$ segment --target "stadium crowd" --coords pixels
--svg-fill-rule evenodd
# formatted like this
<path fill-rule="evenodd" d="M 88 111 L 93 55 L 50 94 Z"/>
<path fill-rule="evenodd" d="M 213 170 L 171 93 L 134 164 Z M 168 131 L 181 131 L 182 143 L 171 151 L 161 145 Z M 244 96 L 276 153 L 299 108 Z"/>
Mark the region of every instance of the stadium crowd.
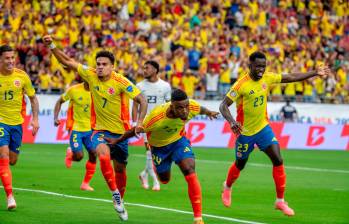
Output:
<path fill-rule="evenodd" d="M 142 66 L 145 61 L 151 59 L 159 61 L 161 77 L 170 82 L 172 86 L 184 89 L 189 96 L 199 99 L 221 99 L 240 75 L 247 71 L 248 55 L 257 50 L 265 52 L 268 57 L 268 71 L 277 72 L 291 72 L 312 70 L 317 64 L 328 63 L 334 71 L 334 75 L 325 79 L 317 78 L 303 82 L 275 85 L 270 94 L 270 100 L 279 101 L 285 98 L 293 101 L 341 103 L 349 103 L 349 2 L 341 0 L 322 1 L 318 0 L 205 0 L 196 1 L 182 0 L 80 0 L 73 1 L 62 0 L 15 0 L 0 0 L 0 44 L 9 44 L 17 49 L 18 55 L 17 67 L 26 70 L 39 93 L 61 93 L 75 78 L 74 72 L 64 69 L 43 44 L 41 37 L 45 34 L 51 34 L 55 39 L 55 43 L 65 50 L 67 54 L 94 67 L 96 53 L 103 48 L 112 51 L 117 58 L 116 67 L 118 71 L 124 74 L 133 82 L 142 80 Z"/>

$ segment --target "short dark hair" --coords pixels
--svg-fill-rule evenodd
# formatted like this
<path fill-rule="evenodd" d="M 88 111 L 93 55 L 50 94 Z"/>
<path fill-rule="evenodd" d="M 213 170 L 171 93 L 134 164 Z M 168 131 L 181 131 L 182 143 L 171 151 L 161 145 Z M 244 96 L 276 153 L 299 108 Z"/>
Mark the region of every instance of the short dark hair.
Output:
<path fill-rule="evenodd" d="M 5 52 L 14 51 L 14 49 L 8 45 L 1 45 L 0 48 L 0 56 Z"/>
<path fill-rule="evenodd" d="M 172 91 L 171 96 L 171 100 L 172 102 L 176 101 L 180 101 L 188 99 L 188 97 L 186 93 L 182 90 L 177 88 L 174 88 Z"/>
<path fill-rule="evenodd" d="M 265 54 L 259 51 L 257 51 L 253 52 L 249 57 L 249 61 L 251 62 L 253 62 L 257 59 L 255 58 L 265 59 L 266 59 L 266 58 Z"/>
<path fill-rule="evenodd" d="M 149 60 L 145 62 L 145 65 L 149 64 L 155 68 L 157 72 L 156 73 L 160 72 L 159 71 L 159 67 L 160 67 L 158 63 L 156 61 L 152 60 Z"/>
<path fill-rule="evenodd" d="M 96 55 L 96 60 L 100 57 L 107 57 L 114 66 L 115 60 L 115 56 L 110 51 L 102 50 L 103 51 L 99 51 Z"/>

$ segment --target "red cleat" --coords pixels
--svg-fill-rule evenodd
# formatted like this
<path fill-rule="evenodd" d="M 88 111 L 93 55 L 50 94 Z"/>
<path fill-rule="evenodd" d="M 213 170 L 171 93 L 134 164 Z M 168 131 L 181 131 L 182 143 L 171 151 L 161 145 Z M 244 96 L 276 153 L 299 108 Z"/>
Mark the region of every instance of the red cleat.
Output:
<path fill-rule="evenodd" d="M 295 213 L 294 210 L 289 207 L 287 203 L 288 202 L 280 201 L 278 202 L 276 202 L 275 205 L 275 209 L 281 210 L 284 214 L 288 216 L 292 216 L 296 214 Z"/>
<path fill-rule="evenodd" d="M 230 207 L 231 205 L 231 188 L 230 188 L 226 186 L 226 182 L 224 182 L 223 185 L 223 191 L 221 197 L 222 197 L 222 201 L 225 207 Z"/>

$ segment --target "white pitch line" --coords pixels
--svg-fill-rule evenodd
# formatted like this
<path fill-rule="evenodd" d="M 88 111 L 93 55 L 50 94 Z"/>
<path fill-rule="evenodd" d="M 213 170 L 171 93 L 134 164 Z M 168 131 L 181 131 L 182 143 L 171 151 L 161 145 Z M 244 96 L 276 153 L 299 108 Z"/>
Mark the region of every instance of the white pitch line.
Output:
<path fill-rule="evenodd" d="M 300 170 L 305 171 L 324 172 L 336 173 L 340 173 L 349 174 L 349 170 L 330 169 L 320 168 L 303 167 L 297 166 L 285 166 L 286 169 Z M 230 162 L 226 161 L 208 160 L 206 160 L 196 159 L 197 162 L 212 163 L 217 164 L 215 163 L 226 164 L 232 164 L 233 161 Z M 247 166 L 262 167 L 269 168 L 273 167 L 271 165 L 258 163 L 247 163 Z M 132 154 L 131 156 L 141 157 L 145 157 L 145 155 L 137 154 Z"/>
<path fill-rule="evenodd" d="M 33 192 L 50 195 L 66 198 L 70 198 L 77 199 L 85 200 L 98 201 L 103 202 L 112 203 L 112 200 L 103 199 L 97 198 L 81 197 L 79 196 L 69 195 L 53 192 L 48 191 L 31 189 L 19 188 L 12 188 L 19 191 Z M 148 205 L 144 204 L 133 203 L 125 202 L 126 205 L 140 207 L 168 211 L 177 213 L 188 214 L 192 215 L 193 213 L 191 212 L 175 209 L 161 207 Z M 237 223 L 254 224 L 267 224 L 265 223 L 251 221 L 232 218 L 228 217 L 212 215 L 208 214 L 202 214 L 203 217 L 213 218 L 216 219 L 229 221 Z M 0 186 L 1 189 L 4 186 Z"/>

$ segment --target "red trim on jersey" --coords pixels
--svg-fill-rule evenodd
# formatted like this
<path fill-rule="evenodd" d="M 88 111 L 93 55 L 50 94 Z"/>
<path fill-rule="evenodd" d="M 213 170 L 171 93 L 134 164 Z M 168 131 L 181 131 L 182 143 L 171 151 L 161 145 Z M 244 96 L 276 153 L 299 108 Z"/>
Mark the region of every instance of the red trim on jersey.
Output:
<path fill-rule="evenodd" d="M 70 106 L 69 107 L 67 113 L 66 129 L 67 130 L 72 130 L 74 122 L 74 113 L 73 104 Z"/>
<path fill-rule="evenodd" d="M 147 128 L 154 124 L 156 122 L 163 118 L 165 114 L 163 113 L 160 114 L 152 118 L 148 123 L 149 124 L 146 124 L 145 128 Z"/>
<path fill-rule="evenodd" d="M 129 121 L 130 121 L 129 106 L 128 101 L 129 103 L 129 99 L 124 93 L 120 93 L 121 105 L 121 109 L 120 114 L 121 118 L 125 131 L 129 130 L 131 127 Z"/>
<path fill-rule="evenodd" d="M 91 94 L 91 122 L 90 120 L 91 124 L 91 127 L 92 129 L 95 128 L 96 124 L 96 115 L 94 105 L 93 98 Z"/>
<path fill-rule="evenodd" d="M 237 107 L 237 119 L 236 119 L 241 125 L 242 126 L 243 126 L 244 118 L 243 103 L 243 97 L 241 97 L 241 99 L 240 103 Z"/>
<path fill-rule="evenodd" d="M 26 116 L 26 104 L 24 95 L 23 94 L 22 102 L 21 115 L 24 120 Z"/>

